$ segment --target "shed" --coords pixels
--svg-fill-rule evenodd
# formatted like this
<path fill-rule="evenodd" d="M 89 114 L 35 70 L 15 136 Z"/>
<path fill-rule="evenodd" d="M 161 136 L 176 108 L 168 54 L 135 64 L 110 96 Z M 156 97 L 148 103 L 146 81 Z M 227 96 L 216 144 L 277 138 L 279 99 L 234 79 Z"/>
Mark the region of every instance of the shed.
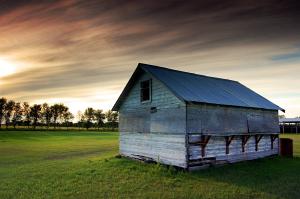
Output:
<path fill-rule="evenodd" d="M 196 169 L 208 164 L 228 163 L 265 157 L 279 154 L 279 139 L 278 110 L 284 110 L 260 95 L 236 81 L 195 74 L 147 64 L 140 63 L 137 67 L 112 109 L 119 112 L 120 152 L 123 156 L 145 160 L 150 160 L 191 170 Z"/>
<path fill-rule="evenodd" d="M 280 132 L 284 134 L 285 133 L 299 133 L 300 131 L 300 118 L 280 118 L 279 120 L 280 128 Z"/>

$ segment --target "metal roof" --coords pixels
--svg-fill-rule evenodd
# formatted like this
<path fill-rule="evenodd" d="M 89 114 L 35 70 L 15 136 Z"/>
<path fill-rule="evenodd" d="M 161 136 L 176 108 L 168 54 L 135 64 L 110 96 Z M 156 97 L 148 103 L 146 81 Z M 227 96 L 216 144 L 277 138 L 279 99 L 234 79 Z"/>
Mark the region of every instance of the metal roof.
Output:
<path fill-rule="evenodd" d="M 283 109 L 245 86 L 236 81 L 212 77 L 185 72 L 157 66 L 140 63 L 129 81 L 115 105 L 114 104 L 113 110 L 118 110 L 126 94 L 134 83 L 135 79 L 140 72 L 142 70 L 149 73 L 161 82 L 180 99 L 186 102 L 195 103 L 207 103 L 212 104 L 233 106 L 255 108 L 285 111 Z"/>
<path fill-rule="evenodd" d="M 300 123 L 300 118 L 280 118 L 279 121 L 281 123 Z"/>

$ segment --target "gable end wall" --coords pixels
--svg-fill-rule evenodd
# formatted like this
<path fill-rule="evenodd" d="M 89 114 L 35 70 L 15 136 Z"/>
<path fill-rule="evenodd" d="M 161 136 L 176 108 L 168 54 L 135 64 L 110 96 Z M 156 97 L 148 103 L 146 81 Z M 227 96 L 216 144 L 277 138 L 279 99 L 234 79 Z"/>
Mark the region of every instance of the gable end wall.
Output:
<path fill-rule="evenodd" d="M 129 92 L 126 98 L 122 104 L 119 111 L 120 116 L 119 120 L 120 142 L 120 153 L 125 156 L 136 158 L 141 158 L 146 157 L 165 164 L 173 165 L 185 168 L 186 164 L 186 104 L 180 100 L 159 81 L 146 72 L 137 79 L 135 84 Z M 152 95 L 151 102 L 147 103 L 140 103 L 140 82 L 148 79 L 152 79 Z M 152 112 L 150 111 L 151 107 L 155 107 L 156 111 Z"/>

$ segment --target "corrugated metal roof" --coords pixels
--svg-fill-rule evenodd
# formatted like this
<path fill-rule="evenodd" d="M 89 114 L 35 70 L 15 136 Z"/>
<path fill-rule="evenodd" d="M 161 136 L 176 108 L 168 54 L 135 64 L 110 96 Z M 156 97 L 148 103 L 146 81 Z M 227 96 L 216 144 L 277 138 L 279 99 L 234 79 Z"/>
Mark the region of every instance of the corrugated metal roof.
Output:
<path fill-rule="evenodd" d="M 198 103 L 206 103 L 213 104 L 234 106 L 267 109 L 276 110 L 280 110 L 285 111 L 283 109 L 241 84 L 239 82 L 230 80 L 212 77 L 185 72 L 175 70 L 146 64 L 142 64 L 140 63 L 136 69 L 135 74 L 138 72 L 139 68 L 149 73 L 164 84 L 168 88 L 180 99 L 187 102 Z M 128 83 L 114 107 L 115 111 L 118 109 L 124 94 L 128 88 L 132 83 L 128 82 Z M 134 74 L 130 80 L 134 81 Z"/>
<path fill-rule="evenodd" d="M 281 123 L 300 123 L 300 118 L 280 118 L 279 121 Z"/>

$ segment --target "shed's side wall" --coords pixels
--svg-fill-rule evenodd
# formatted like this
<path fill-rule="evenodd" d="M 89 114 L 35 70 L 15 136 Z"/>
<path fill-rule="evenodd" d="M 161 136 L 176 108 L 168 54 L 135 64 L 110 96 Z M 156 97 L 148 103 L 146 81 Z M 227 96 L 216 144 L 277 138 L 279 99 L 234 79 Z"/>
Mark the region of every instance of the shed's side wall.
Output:
<path fill-rule="evenodd" d="M 216 160 L 225 160 L 230 162 L 234 162 L 244 160 L 249 160 L 276 154 L 279 152 L 278 138 L 276 138 L 273 145 L 273 149 L 271 149 L 271 135 L 269 134 L 279 133 L 278 119 L 278 115 L 277 111 L 252 109 L 233 107 L 229 107 L 209 105 L 187 105 L 187 131 L 189 138 L 189 142 L 201 141 L 200 134 L 212 135 L 205 149 L 205 158 L 212 157 L 216 158 Z M 190 145 L 188 151 L 190 160 L 202 159 L 202 147 Z M 229 147 L 229 154 L 226 154 L 226 145 L 225 136 L 228 135 L 235 135 Z M 242 134 L 247 135 L 251 135 L 245 146 L 245 151 L 242 153 Z M 258 151 L 255 150 L 255 135 L 263 135 L 258 144 Z"/>
<path fill-rule="evenodd" d="M 226 154 L 226 149 L 225 138 L 221 136 L 212 136 L 207 145 L 205 149 L 205 154 L 204 158 L 214 158 L 218 161 L 226 161 L 231 163 L 246 160 L 250 160 L 264 157 L 277 154 L 279 153 L 279 149 L 278 138 L 276 138 L 273 145 L 273 149 L 271 149 L 271 140 L 270 135 L 263 136 L 258 145 L 258 151 L 255 151 L 255 137 L 253 136 L 250 137 L 245 146 L 245 152 L 242 152 L 242 140 L 241 136 L 235 136 L 229 146 L 229 154 Z M 198 160 L 202 158 L 201 153 L 201 147 L 197 146 L 192 146 L 192 144 L 189 148 L 189 160 Z M 190 136 L 190 140 L 196 140 L 195 136 Z M 199 136 L 197 140 L 200 140 Z"/>
<path fill-rule="evenodd" d="M 230 107 L 214 105 L 201 104 L 197 105 L 187 105 L 187 133 L 191 134 L 195 133 L 212 134 L 229 134 L 266 133 L 279 133 L 279 129 L 278 112 L 273 110 L 264 110 L 245 108 L 234 107 Z"/>
<path fill-rule="evenodd" d="M 186 168 L 186 109 L 185 104 L 175 96 L 160 82 L 145 72 L 136 82 L 136 83 L 130 91 L 127 97 L 121 106 L 119 111 L 120 153 L 125 156 L 138 158 L 145 157 L 153 159 L 162 163 Z M 152 98 L 150 103 L 140 103 L 140 82 L 152 78 Z M 151 107 L 155 107 L 157 109 L 151 112 Z"/>

